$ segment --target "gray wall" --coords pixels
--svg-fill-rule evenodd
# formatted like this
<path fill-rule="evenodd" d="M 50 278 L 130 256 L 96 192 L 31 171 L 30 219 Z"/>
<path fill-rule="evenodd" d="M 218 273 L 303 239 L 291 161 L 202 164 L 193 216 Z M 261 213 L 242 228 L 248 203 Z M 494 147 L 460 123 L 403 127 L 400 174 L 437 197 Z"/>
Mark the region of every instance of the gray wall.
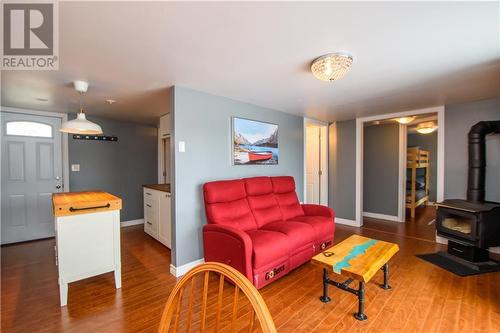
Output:
<path fill-rule="evenodd" d="M 350 120 L 333 123 L 329 128 L 330 132 L 329 156 L 330 160 L 329 171 L 329 206 L 335 210 L 337 217 L 351 220 L 355 220 L 355 184 L 356 162 L 356 120 Z"/>
<path fill-rule="evenodd" d="M 479 121 L 496 120 L 500 120 L 500 98 L 446 106 L 445 113 L 445 198 L 466 198 L 468 160 L 467 134 L 471 126 Z M 487 169 L 486 172 L 486 199 L 492 201 L 500 202 L 500 135 L 489 135 L 486 140 Z"/>
<path fill-rule="evenodd" d="M 421 149 L 429 151 L 430 155 L 430 177 L 429 200 L 432 202 L 436 202 L 437 186 L 437 131 L 429 134 L 408 133 L 407 140 L 407 146 L 412 147 L 419 146 Z"/>
<path fill-rule="evenodd" d="M 363 211 L 366 212 L 396 216 L 398 215 L 398 199 L 399 147 L 399 125 L 395 123 L 369 126 L 365 126 L 364 130 L 363 175 Z"/>
<path fill-rule="evenodd" d="M 78 191 L 100 189 L 109 192 L 122 198 L 123 209 L 121 211 L 121 220 L 125 221 L 143 218 L 143 203 L 142 184 L 157 183 L 157 131 L 156 127 L 95 117 L 88 117 L 88 119 L 99 124 L 103 129 L 105 135 L 118 136 L 118 142 L 89 141 L 85 140 L 75 140 L 69 134 L 69 164 L 80 164 L 80 172 L 70 172 L 70 191 Z M 70 115 L 70 119 L 75 118 L 74 114 Z"/>
<path fill-rule="evenodd" d="M 266 175 L 289 175 L 295 178 L 298 196 L 302 201 L 304 164 L 303 153 L 303 118 L 269 109 L 176 86 L 174 90 L 174 129 L 175 145 L 177 149 L 179 141 L 186 141 L 186 153 L 180 153 L 175 149 L 174 183 L 175 215 L 173 265 L 179 266 L 203 258 L 202 241 L 202 227 L 206 222 L 203 202 L 202 185 L 207 181 Z M 280 153 L 278 165 L 231 166 L 231 116 L 236 116 L 279 124 L 279 145 Z"/>

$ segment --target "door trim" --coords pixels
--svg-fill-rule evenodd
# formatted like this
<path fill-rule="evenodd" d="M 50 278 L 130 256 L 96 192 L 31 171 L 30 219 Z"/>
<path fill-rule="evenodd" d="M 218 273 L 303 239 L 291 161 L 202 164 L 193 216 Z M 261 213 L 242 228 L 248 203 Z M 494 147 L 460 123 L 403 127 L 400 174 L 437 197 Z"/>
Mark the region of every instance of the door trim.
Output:
<path fill-rule="evenodd" d="M 321 168 L 324 184 L 320 183 L 320 192 L 323 188 L 321 187 L 324 186 L 325 193 L 327 206 L 329 202 L 329 165 L 330 161 L 329 150 L 329 123 L 314 119 L 304 117 L 303 126 L 303 202 L 306 202 L 307 194 L 307 175 L 306 177 L 307 170 L 306 166 L 307 160 L 307 145 L 306 130 L 307 124 L 313 124 L 326 129 L 325 134 L 327 135 L 321 140 L 325 142 L 326 150 L 326 156 L 320 156 L 321 161 L 325 162 L 325 166 Z"/>
<path fill-rule="evenodd" d="M 44 111 L 28 109 L 0 106 L 0 112 L 5 112 L 25 114 L 31 115 L 52 117 L 57 118 L 61 118 L 61 121 L 64 122 L 68 120 L 68 113 L 63 113 Z M 69 169 L 69 160 L 68 137 L 67 133 L 62 133 L 62 160 L 63 182 L 64 192 L 70 192 Z M 4 135 L 2 134 L 3 128 L 0 128 L 0 135 Z"/>
<path fill-rule="evenodd" d="M 405 223 L 406 215 L 406 176 L 407 168 L 406 170 L 407 156 L 407 125 L 399 124 L 399 143 L 398 170 L 398 211 L 397 222 Z"/>

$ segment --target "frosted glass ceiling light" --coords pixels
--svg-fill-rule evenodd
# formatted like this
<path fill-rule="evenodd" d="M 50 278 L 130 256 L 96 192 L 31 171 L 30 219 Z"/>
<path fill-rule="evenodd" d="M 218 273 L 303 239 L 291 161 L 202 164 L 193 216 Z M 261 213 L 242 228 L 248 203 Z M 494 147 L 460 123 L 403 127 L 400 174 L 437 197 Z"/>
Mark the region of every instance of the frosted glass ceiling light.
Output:
<path fill-rule="evenodd" d="M 429 134 L 437 130 L 438 127 L 432 122 L 425 122 L 417 125 L 417 132 L 421 134 Z"/>
<path fill-rule="evenodd" d="M 408 124 L 412 122 L 417 117 L 413 116 L 409 116 L 411 117 L 404 117 L 396 118 L 395 120 L 401 124 Z"/>
<path fill-rule="evenodd" d="M 88 121 L 83 110 L 82 103 L 80 97 L 80 111 L 77 115 L 77 118 L 69 121 L 64 122 L 60 130 L 62 132 L 76 134 L 94 135 L 103 134 L 102 128 L 98 124 Z M 88 83 L 84 81 L 74 81 L 74 87 L 77 92 L 82 95 L 87 91 L 88 87 Z"/>
<path fill-rule="evenodd" d="M 323 81 L 331 82 L 343 78 L 349 71 L 352 65 L 353 61 L 353 57 L 346 53 L 330 53 L 322 56 L 314 60 L 311 65 L 311 70 L 314 76 L 318 79 Z"/>

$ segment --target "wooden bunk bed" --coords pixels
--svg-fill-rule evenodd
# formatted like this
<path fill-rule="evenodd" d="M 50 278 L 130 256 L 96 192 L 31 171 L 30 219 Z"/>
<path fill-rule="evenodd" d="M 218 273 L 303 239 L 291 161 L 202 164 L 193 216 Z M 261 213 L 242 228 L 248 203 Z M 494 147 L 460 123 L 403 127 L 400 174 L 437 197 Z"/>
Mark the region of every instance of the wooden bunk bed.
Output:
<path fill-rule="evenodd" d="M 429 151 L 423 150 L 417 147 L 412 147 L 407 149 L 407 172 L 406 195 L 406 208 L 410 209 L 411 218 L 415 218 L 415 211 L 418 206 L 426 204 L 429 199 L 429 188 L 430 174 Z"/>

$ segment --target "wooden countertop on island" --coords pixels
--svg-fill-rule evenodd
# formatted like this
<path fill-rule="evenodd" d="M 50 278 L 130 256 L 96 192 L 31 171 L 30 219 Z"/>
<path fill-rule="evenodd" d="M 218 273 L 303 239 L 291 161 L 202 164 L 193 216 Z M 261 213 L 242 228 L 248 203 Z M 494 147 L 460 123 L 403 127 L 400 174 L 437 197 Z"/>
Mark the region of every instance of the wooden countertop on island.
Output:
<path fill-rule="evenodd" d="M 84 214 L 112 210 L 120 210 L 122 207 L 122 202 L 121 198 L 106 192 L 98 190 L 93 191 L 69 192 L 56 193 L 52 194 L 53 212 L 56 217 L 60 216 Z"/>
<path fill-rule="evenodd" d="M 170 183 L 165 183 L 167 184 L 149 184 L 143 185 L 143 187 L 168 193 L 171 193 L 171 188 Z"/>

